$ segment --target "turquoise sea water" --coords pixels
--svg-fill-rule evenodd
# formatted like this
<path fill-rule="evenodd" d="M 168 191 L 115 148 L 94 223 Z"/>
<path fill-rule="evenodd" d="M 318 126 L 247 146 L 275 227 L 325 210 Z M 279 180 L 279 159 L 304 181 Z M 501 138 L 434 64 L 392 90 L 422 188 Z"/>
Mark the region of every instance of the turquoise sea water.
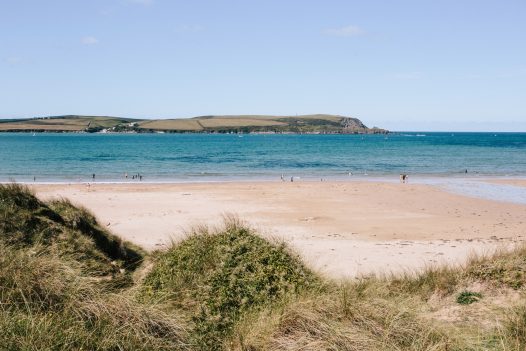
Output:
<path fill-rule="evenodd" d="M 338 179 L 352 177 L 397 177 L 401 172 L 414 176 L 463 177 L 467 168 L 469 176 L 526 176 L 526 133 L 403 133 L 387 135 L 245 135 L 195 134 L 102 134 L 0 133 L 0 181 L 32 182 L 35 176 L 37 182 L 66 182 L 89 181 L 94 172 L 99 182 L 131 181 L 131 174 L 141 173 L 144 181 L 151 182 L 270 179 L 278 179 L 282 173 L 288 179 L 292 176 L 308 179 Z M 124 177 L 126 171 L 129 175 L 128 181 Z"/>

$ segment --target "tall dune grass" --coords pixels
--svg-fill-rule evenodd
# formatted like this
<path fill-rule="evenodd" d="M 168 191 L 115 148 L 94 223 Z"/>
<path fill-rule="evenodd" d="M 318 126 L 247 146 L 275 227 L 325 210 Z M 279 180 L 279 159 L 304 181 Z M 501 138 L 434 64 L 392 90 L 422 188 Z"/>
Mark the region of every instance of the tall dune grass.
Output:
<path fill-rule="evenodd" d="M 134 284 L 131 275 L 143 258 L 142 251 L 115 237 L 100 227 L 93 216 L 85 210 L 76 208 L 67 201 L 55 201 L 47 204 L 40 201 L 26 188 L 15 184 L 0 185 L 0 350 L 148 350 L 189 349 L 186 343 L 187 332 L 183 322 L 173 312 L 169 315 L 152 305 L 138 304 L 129 290 L 123 288 Z"/>
<path fill-rule="evenodd" d="M 335 281 L 314 272 L 284 243 L 266 240 L 235 218 L 229 218 L 220 229 L 197 228 L 184 239 L 165 250 L 149 254 L 109 233 L 89 211 L 75 206 L 66 200 L 41 202 L 23 185 L 0 185 L 0 349 L 13 350 L 312 350 L 466 350 L 523 351 L 526 347 L 526 253 L 525 247 L 487 257 L 474 257 L 461 267 L 430 267 L 422 273 L 387 276 L 366 276 L 351 280 Z M 459 304 L 458 296 L 478 296 L 468 304 Z"/>

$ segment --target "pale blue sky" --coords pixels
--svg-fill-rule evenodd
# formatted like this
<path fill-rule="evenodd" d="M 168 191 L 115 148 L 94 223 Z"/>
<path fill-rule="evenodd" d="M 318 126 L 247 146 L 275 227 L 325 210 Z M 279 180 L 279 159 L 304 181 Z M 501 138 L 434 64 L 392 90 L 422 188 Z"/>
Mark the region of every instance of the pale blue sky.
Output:
<path fill-rule="evenodd" d="M 213 114 L 291 114 L 328 113 L 356 116 L 370 126 L 375 125 L 393 130 L 471 130 L 526 131 L 526 0 L 466 1 L 459 0 L 381 1 L 192 0 L 0 0 L 0 118 L 68 114 L 111 115 L 144 118 L 171 118 Z"/>

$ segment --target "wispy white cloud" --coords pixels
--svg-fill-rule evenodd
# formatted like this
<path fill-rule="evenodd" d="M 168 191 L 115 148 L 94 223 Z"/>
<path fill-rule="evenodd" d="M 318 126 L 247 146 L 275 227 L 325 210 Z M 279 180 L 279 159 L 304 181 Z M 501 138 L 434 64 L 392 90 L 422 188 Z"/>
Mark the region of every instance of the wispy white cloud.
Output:
<path fill-rule="evenodd" d="M 358 26 L 353 25 L 349 25 L 347 26 L 336 28 L 330 28 L 323 31 L 324 34 L 332 36 L 347 37 L 357 37 L 366 35 L 367 33 L 365 30 Z"/>
<path fill-rule="evenodd" d="M 413 72 L 404 72 L 396 73 L 391 76 L 393 79 L 402 80 L 418 80 L 423 78 L 423 74 L 420 72 L 417 71 Z"/>
<path fill-rule="evenodd" d="M 87 45 L 94 45 L 99 43 L 99 40 L 96 38 L 92 36 L 86 36 L 81 39 L 82 44 Z"/>

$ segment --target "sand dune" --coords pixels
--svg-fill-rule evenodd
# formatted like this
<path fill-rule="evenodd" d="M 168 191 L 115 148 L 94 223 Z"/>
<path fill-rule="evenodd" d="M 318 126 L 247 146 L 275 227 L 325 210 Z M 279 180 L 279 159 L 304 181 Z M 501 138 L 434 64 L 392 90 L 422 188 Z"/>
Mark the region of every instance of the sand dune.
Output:
<path fill-rule="evenodd" d="M 460 262 L 472 252 L 490 252 L 497 247 L 508 246 L 526 239 L 526 206 L 467 197 L 450 193 L 430 185 L 371 182 L 239 182 L 233 183 L 159 184 L 96 184 L 89 187 L 80 184 L 66 185 L 33 185 L 41 198 L 64 197 L 93 211 L 101 221 L 119 235 L 150 250 L 161 248 L 171 240 L 183 237 L 186 229 L 199 224 L 214 225 L 220 223 L 224 214 L 235 214 L 248 222 L 266 236 L 278 237 L 287 241 L 316 268 L 332 276 L 355 276 L 361 274 L 418 269 L 430 264 Z"/>

